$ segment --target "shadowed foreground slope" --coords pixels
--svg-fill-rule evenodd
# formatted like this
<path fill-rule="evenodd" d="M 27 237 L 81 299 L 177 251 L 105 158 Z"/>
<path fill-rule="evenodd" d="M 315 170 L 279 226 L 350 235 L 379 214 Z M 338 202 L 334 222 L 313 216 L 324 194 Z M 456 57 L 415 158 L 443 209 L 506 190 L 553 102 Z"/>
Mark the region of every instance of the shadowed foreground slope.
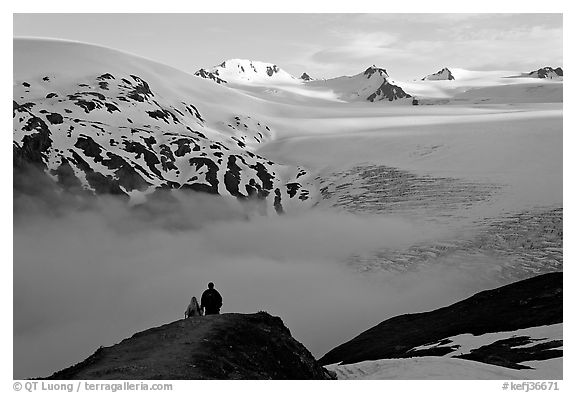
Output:
<path fill-rule="evenodd" d="M 73 366 L 55 373 L 47 379 L 237 379 L 331 379 L 330 374 L 318 364 L 309 351 L 300 343 L 294 339 L 279 317 L 274 317 L 264 312 L 253 314 L 225 314 L 185 319 L 137 333 L 130 338 L 110 347 L 102 347 L 84 361 Z"/>
<path fill-rule="evenodd" d="M 483 291 L 469 298 L 446 307 L 428 312 L 402 315 L 389 319 L 366 331 L 349 341 L 331 350 L 319 360 L 320 364 L 327 365 L 336 363 L 349 364 L 370 360 L 404 358 L 424 356 L 452 356 L 515 369 L 531 368 L 520 363 L 527 361 L 540 360 L 562 357 L 562 341 L 535 339 L 520 332 L 523 329 L 561 324 L 563 320 L 562 292 L 563 286 L 563 276 L 561 271 L 537 276 L 494 289 Z M 467 353 L 458 355 L 461 350 L 458 344 L 452 341 L 455 336 L 467 334 L 479 336 L 498 332 L 511 332 L 510 337 L 486 344 Z"/>

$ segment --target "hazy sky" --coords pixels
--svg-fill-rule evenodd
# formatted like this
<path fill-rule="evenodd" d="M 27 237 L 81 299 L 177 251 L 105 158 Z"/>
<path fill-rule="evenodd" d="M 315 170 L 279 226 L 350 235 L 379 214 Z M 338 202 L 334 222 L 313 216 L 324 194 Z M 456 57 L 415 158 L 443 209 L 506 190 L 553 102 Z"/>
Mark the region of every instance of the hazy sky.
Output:
<path fill-rule="evenodd" d="M 374 64 L 387 69 L 391 76 L 398 79 L 415 79 L 436 71 L 445 66 L 473 69 L 499 69 L 527 71 L 544 66 L 562 66 L 562 14 L 557 14 L 14 14 L 14 35 L 51 37 L 76 40 L 103 45 L 143 56 L 191 72 L 220 63 L 228 58 L 245 58 L 275 63 L 297 77 L 304 71 L 315 77 L 330 77 L 355 74 Z"/>

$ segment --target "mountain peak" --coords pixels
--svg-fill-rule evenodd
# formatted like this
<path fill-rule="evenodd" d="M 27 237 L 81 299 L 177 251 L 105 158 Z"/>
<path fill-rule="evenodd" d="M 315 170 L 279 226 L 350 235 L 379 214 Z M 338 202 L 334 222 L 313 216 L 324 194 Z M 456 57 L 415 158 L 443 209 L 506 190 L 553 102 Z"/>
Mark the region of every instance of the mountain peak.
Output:
<path fill-rule="evenodd" d="M 455 80 L 453 74 L 449 68 L 445 67 L 439 71 L 433 74 L 431 74 L 421 79 L 422 80 Z"/>
<path fill-rule="evenodd" d="M 305 81 L 309 81 L 313 80 L 313 78 L 309 76 L 305 71 L 300 77 L 300 79 L 301 79 Z"/>
<path fill-rule="evenodd" d="M 376 73 L 386 78 L 390 77 L 389 76 L 386 70 L 382 68 L 377 67 L 374 65 L 373 65 L 369 67 L 364 71 L 364 75 L 365 75 L 369 78 L 374 74 Z"/>

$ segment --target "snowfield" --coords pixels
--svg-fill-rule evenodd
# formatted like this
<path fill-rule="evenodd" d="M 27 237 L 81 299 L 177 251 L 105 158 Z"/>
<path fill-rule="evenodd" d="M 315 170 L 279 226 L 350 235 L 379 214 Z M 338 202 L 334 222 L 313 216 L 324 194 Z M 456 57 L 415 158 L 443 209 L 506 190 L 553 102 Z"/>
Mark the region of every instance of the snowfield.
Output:
<path fill-rule="evenodd" d="M 14 326 L 15 376 L 37 377 L 69 365 L 99 347 L 179 315 L 177 299 L 191 297 L 186 291 L 203 289 L 207 276 L 229 291 L 224 311 L 252 312 L 262 309 L 281 316 L 293 333 L 317 358 L 354 335 L 394 315 L 431 310 L 486 289 L 563 268 L 562 79 L 531 78 L 525 71 L 469 71 L 450 67 L 454 80 L 394 80 L 394 71 L 360 64 L 358 75 L 307 81 L 291 76 L 275 64 L 233 59 L 196 76 L 146 59 L 107 48 L 75 42 L 34 39 L 14 39 L 14 145 L 19 148 L 40 131 L 52 140 L 39 157 L 54 181 L 65 171 L 83 189 L 99 194 L 98 184 L 90 177 L 102 175 L 134 203 L 140 203 L 158 189 L 191 190 L 213 193 L 234 204 L 256 195 L 264 205 L 252 221 L 203 227 L 196 231 L 147 237 L 133 252 L 123 247 L 136 241 L 92 232 L 97 225 L 79 224 L 83 216 L 74 217 L 71 231 L 48 231 L 45 243 L 29 240 L 37 235 L 34 224 L 15 229 L 14 256 L 15 319 Z M 343 379 L 553 379 L 561 376 L 562 358 L 535 362 L 533 370 L 513 370 L 459 358 L 393 359 L 330 367 Z M 41 291 L 44 281 L 31 272 L 44 271 L 49 260 L 66 272 L 90 265 L 93 275 L 79 275 L 75 292 Z M 67 304 L 83 289 L 94 285 L 97 276 L 108 292 L 121 294 L 123 301 L 112 301 L 107 293 L 89 299 L 94 310 L 88 323 L 80 316 L 66 327 L 60 324 L 76 305 Z M 30 318 L 38 307 L 52 310 L 49 330 L 38 332 Z M 83 230 L 106 247 L 82 245 L 82 237 L 67 249 L 53 243 L 81 236 Z M 463 349 L 489 337 L 452 337 Z M 94 335 L 80 340 L 69 326 L 92 331 Z M 107 323 L 108 315 L 129 315 L 124 322 Z M 65 278 L 56 272 L 48 272 L 50 282 L 56 284 Z M 153 304 L 159 312 L 152 317 L 140 304 Z M 30 367 L 27 354 L 33 350 L 40 354 Z M 54 342 L 73 341 L 66 352 Z M 561 328 L 555 326 L 554 339 L 562 339 Z M 166 286 L 147 281 L 157 275 Z M 150 285 L 128 285 L 138 281 L 134 274 Z"/>
<path fill-rule="evenodd" d="M 420 380 L 424 379 L 431 380 L 515 380 L 562 379 L 562 357 L 543 361 L 529 362 L 536 369 L 532 370 L 514 370 L 488 364 L 461 359 L 437 357 L 420 357 L 422 358 L 398 359 L 368 361 L 347 365 L 332 365 L 325 367 L 336 373 L 338 379 L 369 380 Z"/>

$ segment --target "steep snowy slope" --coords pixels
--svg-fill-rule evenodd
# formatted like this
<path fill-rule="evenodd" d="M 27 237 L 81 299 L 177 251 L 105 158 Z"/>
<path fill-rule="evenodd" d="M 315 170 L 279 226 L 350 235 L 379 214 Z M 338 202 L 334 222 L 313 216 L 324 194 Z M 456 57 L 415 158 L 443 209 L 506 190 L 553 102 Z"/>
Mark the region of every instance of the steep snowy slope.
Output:
<path fill-rule="evenodd" d="M 281 166 L 252 152 L 255 146 L 273 138 L 274 131 L 258 117 L 254 108 L 263 109 L 261 104 L 243 94 L 151 61 L 101 47 L 71 42 L 48 40 L 16 39 L 14 43 L 14 100 L 13 107 L 15 168 L 24 168 L 28 163 L 38 166 L 64 188 L 130 196 L 135 202 L 158 189 L 186 189 L 236 197 L 240 200 L 253 199 L 265 202 L 266 210 L 284 211 L 283 201 L 291 199 L 300 204 L 308 199 L 308 192 L 294 177 L 304 175 L 302 169 Z"/>

